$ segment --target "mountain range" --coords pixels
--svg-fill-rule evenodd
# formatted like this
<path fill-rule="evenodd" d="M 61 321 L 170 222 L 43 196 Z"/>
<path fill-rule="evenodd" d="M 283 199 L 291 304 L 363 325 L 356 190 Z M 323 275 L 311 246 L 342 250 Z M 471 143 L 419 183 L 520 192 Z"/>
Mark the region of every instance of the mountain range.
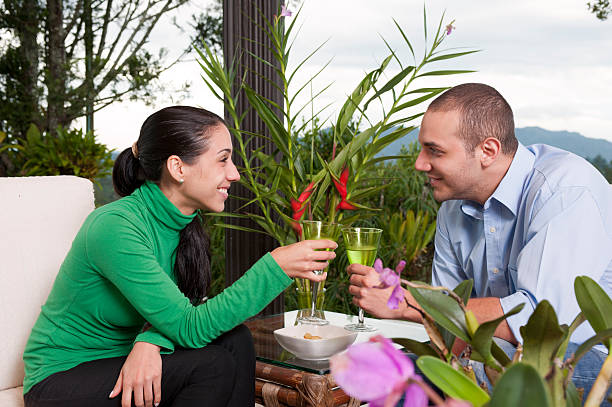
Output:
<path fill-rule="evenodd" d="M 600 154 L 607 162 L 612 161 L 612 142 L 602 139 L 598 139 L 588 138 L 576 132 L 562 131 L 552 131 L 537 127 L 524 127 L 515 129 L 515 133 L 518 140 L 524 145 L 540 143 L 551 145 L 574 153 L 585 158 L 593 158 Z M 397 155 L 403 145 L 408 145 L 417 140 L 418 134 L 418 128 L 391 144 L 381 151 L 380 155 Z"/>

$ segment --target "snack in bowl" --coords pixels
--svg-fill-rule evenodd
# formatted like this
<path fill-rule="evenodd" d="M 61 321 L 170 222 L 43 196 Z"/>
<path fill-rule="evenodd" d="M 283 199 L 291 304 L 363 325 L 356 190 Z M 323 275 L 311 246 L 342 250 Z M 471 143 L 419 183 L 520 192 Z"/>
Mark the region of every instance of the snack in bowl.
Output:
<path fill-rule="evenodd" d="M 322 337 L 310 334 L 308 332 L 304 334 L 304 339 L 312 339 L 310 340 L 318 339 L 322 339 Z"/>
<path fill-rule="evenodd" d="M 303 325 L 291 326 L 275 330 L 274 335 L 278 343 L 285 349 L 293 354 L 298 358 L 306 360 L 321 360 L 328 359 L 332 356 L 343 351 L 356 340 L 357 333 L 348 331 L 341 326 L 329 325 L 311 325 L 305 324 Z"/>

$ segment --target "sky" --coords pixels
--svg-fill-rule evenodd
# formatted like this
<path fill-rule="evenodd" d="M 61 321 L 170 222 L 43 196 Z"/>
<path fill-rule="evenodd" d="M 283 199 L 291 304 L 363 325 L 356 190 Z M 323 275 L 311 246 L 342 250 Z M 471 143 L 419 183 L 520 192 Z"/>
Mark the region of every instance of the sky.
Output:
<path fill-rule="evenodd" d="M 425 4 L 430 38 L 444 12 L 444 26 L 453 20 L 455 29 L 444 41 L 443 48 L 458 48 L 480 52 L 443 63 L 432 64 L 431 69 L 470 69 L 477 73 L 452 76 L 441 76 L 415 83 L 415 87 L 436 86 L 450 86 L 466 82 L 481 82 L 493 86 L 507 99 L 514 111 L 516 127 L 537 126 L 550 130 L 564 130 L 577 132 L 587 137 L 612 140 L 612 20 L 600 21 L 586 9 L 586 0 L 541 0 L 536 2 L 524 0 L 505 2 L 490 0 L 430 0 L 426 2 L 409 0 L 305 0 L 296 24 L 300 27 L 291 58 L 293 67 L 321 43 L 327 41 L 321 50 L 296 74 L 296 83 L 303 83 L 331 59 L 330 64 L 312 85 L 315 92 L 331 83 L 330 88 L 316 100 L 314 108 L 331 104 L 322 115 L 334 119 L 347 97 L 367 72 L 377 67 L 388 54 L 382 36 L 398 54 L 404 65 L 412 65 L 412 57 L 392 19 L 397 21 L 413 45 L 418 62 L 423 54 L 423 9 Z M 201 68 L 192 56 L 164 73 L 161 80 L 171 86 L 190 81 L 191 93 L 185 98 L 170 94 L 161 94 L 152 107 L 140 102 L 115 103 L 96 114 L 95 124 L 98 140 L 111 148 L 121 150 L 130 146 L 137 138 L 141 123 L 154 111 L 173 104 L 184 104 L 202 107 L 222 115 L 222 105 L 213 97 L 201 78 Z M 187 34 L 179 32 L 171 23 L 169 15 L 152 35 L 149 46 L 153 49 L 167 47 L 171 58 L 189 42 Z M 178 22 L 188 21 L 194 10 L 204 9 L 208 0 L 196 0 L 190 8 L 179 10 L 174 16 Z M 389 67 L 387 74 L 389 78 L 399 71 L 398 67 Z M 298 99 L 297 104 L 305 103 L 306 99 Z"/>

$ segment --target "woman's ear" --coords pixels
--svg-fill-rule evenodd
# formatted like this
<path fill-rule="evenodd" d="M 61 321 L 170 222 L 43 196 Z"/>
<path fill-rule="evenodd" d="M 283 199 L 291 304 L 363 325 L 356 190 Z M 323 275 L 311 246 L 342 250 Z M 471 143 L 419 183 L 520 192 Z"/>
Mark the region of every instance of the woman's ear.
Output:
<path fill-rule="evenodd" d="M 166 162 L 166 167 L 171 178 L 177 183 L 182 184 L 184 181 L 184 176 L 185 174 L 184 169 L 184 164 L 180 157 L 176 155 L 171 155 Z"/>
<path fill-rule="evenodd" d="M 488 167 L 496 161 L 501 152 L 501 142 L 496 138 L 492 137 L 488 137 L 482 142 L 480 146 L 481 154 L 481 164 L 484 168 Z"/>

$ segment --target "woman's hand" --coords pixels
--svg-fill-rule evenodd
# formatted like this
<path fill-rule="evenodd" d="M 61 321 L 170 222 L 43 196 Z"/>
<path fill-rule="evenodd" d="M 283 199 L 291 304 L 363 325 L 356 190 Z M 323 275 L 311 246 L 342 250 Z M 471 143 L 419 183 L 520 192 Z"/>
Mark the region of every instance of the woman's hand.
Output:
<path fill-rule="evenodd" d="M 134 396 L 134 403 L 136 407 L 149 407 L 158 406 L 161 401 L 161 385 L 162 363 L 159 346 L 145 342 L 136 342 L 126 360 L 122 368 L 116 383 L 108 398 L 113 398 L 122 392 L 122 407 L 131 407 L 132 392 Z"/>
<path fill-rule="evenodd" d="M 339 246 L 335 242 L 325 239 L 319 240 L 306 240 L 286 246 L 279 247 L 272 251 L 271 255 L 288 276 L 292 278 L 296 277 L 308 279 L 314 281 L 321 281 L 326 278 L 326 274 L 316 275 L 312 271 L 319 270 L 323 270 L 329 265 L 328 261 L 333 259 L 337 255 L 332 251 L 328 251 L 328 249 L 334 250 Z"/>

